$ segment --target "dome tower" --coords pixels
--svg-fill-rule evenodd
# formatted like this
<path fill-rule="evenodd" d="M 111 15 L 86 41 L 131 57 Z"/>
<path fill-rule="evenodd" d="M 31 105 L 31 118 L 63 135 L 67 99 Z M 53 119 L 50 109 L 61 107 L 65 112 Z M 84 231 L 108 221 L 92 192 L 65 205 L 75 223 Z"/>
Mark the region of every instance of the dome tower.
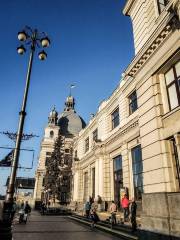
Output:
<path fill-rule="evenodd" d="M 59 115 L 58 120 L 58 124 L 60 127 L 60 132 L 63 136 L 67 137 L 68 136 L 74 136 L 78 134 L 86 125 L 85 121 L 77 114 L 74 108 L 75 104 L 75 100 L 73 96 L 69 95 L 66 100 L 65 105 L 64 111 L 60 114 Z"/>

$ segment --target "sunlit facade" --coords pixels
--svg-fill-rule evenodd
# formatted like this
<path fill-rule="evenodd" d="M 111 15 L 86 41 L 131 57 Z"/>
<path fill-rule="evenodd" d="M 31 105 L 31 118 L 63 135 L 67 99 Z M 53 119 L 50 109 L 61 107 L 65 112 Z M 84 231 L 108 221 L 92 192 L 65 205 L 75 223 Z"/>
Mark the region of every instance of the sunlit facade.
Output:
<path fill-rule="evenodd" d="M 108 203 L 113 199 L 119 204 L 120 197 L 124 192 L 128 193 L 130 199 L 133 197 L 143 205 L 142 222 L 142 227 L 145 229 L 158 231 L 167 234 L 178 234 L 180 223 L 179 215 L 171 203 L 178 202 L 180 198 L 180 97 L 180 40 L 179 21 L 180 3 L 176 0 L 172 1 L 144 0 L 127 0 L 123 12 L 123 13 L 131 18 L 133 28 L 135 51 L 135 57 L 124 72 L 119 85 L 108 99 L 102 102 L 99 107 L 96 114 L 90 121 L 86 128 L 81 131 L 75 141 L 74 146 L 74 158 L 72 171 L 73 175 L 73 201 L 80 204 L 86 201 L 90 196 L 96 198 L 99 194 L 104 202 Z M 166 228 L 167 224 L 171 224 L 171 228 Z M 154 208 L 154 202 L 156 202 L 156 208 Z M 175 223 L 174 214 L 177 218 Z M 166 212 L 168 207 L 170 212 Z M 171 223 L 168 222 L 170 217 Z"/>

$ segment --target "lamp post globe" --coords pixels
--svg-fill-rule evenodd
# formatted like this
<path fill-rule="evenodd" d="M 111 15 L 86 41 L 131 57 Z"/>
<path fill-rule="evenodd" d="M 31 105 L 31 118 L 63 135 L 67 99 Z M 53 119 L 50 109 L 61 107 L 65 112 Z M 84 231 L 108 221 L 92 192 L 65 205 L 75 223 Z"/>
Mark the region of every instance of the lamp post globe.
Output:
<path fill-rule="evenodd" d="M 50 43 L 50 41 L 48 37 L 43 38 L 41 39 L 41 43 L 42 47 L 47 48 L 45 47 L 49 47 Z"/>
<path fill-rule="evenodd" d="M 47 55 L 45 51 L 41 51 L 38 56 L 39 56 L 39 59 L 43 61 L 44 60 L 46 60 L 47 56 Z"/>
<path fill-rule="evenodd" d="M 27 34 L 23 31 L 19 32 L 18 33 L 18 37 L 19 41 L 26 41 L 27 37 Z"/>
<path fill-rule="evenodd" d="M 23 55 L 24 54 L 26 50 L 23 45 L 22 45 L 18 47 L 17 50 L 18 54 Z"/>

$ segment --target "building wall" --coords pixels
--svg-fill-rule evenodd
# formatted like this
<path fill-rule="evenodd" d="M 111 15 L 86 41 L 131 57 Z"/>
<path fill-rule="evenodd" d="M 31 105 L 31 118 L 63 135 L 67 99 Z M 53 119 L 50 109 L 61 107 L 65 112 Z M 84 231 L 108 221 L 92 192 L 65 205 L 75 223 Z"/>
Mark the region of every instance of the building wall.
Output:
<path fill-rule="evenodd" d="M 123 181 L 123 186 L 128 188 L 129 192 L 130 198 L 134 196 L 134 192 L 132 160 L 132 155 L 131 150 L 136 146 L 141 145 L 142 152 L 143 172 L 143 188 L 144 194 L 164 192 L 177 192 L 180 190 L 178 185 L 176 169 L 170 138 L 174 137 L 178 156 L 180 156 L 180 145 L 179 140 L 180 126 L 179 122 L 180 106 L 175 109 L 170 111 L 164 74 L 172 65 L 180 59 L 180 52 L 178 52 L 180 41 L 177 17 L 180 8 L 178 1 L 170 1 L 163 12 L 159 14 L 156 0 L 146 1 L 148 0 L 140 1 L 127 1 L 124 11 L 125 14 L 130 15 L 133 25 L 135 46 L 137 54 L 130 64 L 124 72 L 124 77 L 121 81 L 118 87 L 106 101 L 102 102 L 95 116 L 84 130 L 79 133 L 74 145 L 74 151 L 77 151 L 77 160 L 73 164 L 73 173 L 77 176 L 75 182 L 75 188 L 77 191 L 73 196 L 73 201 L 85 201 L 83 193 L 84 191 L 84 173 L 88 171 L 88 192 L 91 197 L 92 191 L 91 167 L 95 167 L 96 174 L 95 195 L 100 195 L 104 201 L 111 201 L 114 197 L 114 185 L 113 160 L 117 155 L 122 155 Z M 136 88 L 138 108 L 133 114 L 129 115 L 129 101 L 128 97 Z M 120 123 L 116 128 L 112 129 L 111 113 L 119 106 Z M 98 137 L 100 141 L 96 142 L 92 141 L 92 131 L 98 127 Z M 89 150 L 85 153 L 85 139 L 89 138 Z"/>
<path fill-rule="evenodd" d="M 45 176 L 46 172 L 46 159 L 48 156 L 47 152 L 48 153 L 49 153 L 53 152 L 54 148 L 54 144 L 59 132 L 59 128 L 60 127 L 56 126 L 49 125 L 45 128 L 44 137 L 41 143 L 41 147 L 39 157 L 38 166 L 35 177 L 36 179 L 35 183 L 34 196 L 34 200 L 39 201 L 41 200 L 43 189 L 43 180 Z M 53 138 L 49 133 L 53 131 Z"/>

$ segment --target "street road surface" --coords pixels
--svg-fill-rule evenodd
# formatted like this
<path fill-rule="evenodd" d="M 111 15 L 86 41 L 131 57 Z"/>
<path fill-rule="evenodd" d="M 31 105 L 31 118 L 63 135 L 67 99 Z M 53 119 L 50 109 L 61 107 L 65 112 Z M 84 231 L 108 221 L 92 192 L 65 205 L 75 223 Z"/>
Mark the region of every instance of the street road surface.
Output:
<path fill-rule="evenodd" d="M 112 235 L 96 230 L 91 230 L 89 226 L 82 225 L 74 221 L 69 219 L 68 217 L 60 216 L 42 216 L 37 212 L 32 212 L 32 213 L 26 225 L 24 224 L 18 224 L 16 220 L 13 229 L 13 240 L 120 240 L 120 238 L 118 238 Z"/>

